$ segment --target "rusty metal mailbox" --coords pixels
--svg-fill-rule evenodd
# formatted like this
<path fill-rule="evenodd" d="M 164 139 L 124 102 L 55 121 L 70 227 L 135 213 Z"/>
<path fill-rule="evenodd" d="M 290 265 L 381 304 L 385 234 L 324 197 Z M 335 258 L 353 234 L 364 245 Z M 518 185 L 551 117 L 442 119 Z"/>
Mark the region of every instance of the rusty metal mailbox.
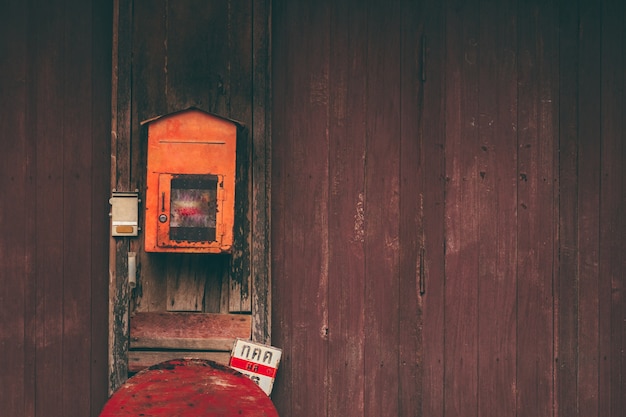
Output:
<path fill-rule="evenodd" d="M 193 108 L 146 121 L 148 135 L 145 217 L 145 252 L 230 253 L 233 242 L 237 135 L 238 129 L 237 123 L 197 109 Z"/>

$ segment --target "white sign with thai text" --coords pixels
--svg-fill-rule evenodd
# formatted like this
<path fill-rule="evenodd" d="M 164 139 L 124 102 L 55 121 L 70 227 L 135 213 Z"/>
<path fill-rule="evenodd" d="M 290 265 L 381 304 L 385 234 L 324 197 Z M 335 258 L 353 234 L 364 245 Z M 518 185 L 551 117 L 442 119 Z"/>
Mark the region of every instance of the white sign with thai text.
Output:
<path fill-rule="evenodd" d="M 269 396 L 272 390 L 276 374 L 280 361 L 282 353 L 281 349 L 241 339 L 237 339 L 231 353 L 230 366 L 247 376 L 255 382 Z"/>

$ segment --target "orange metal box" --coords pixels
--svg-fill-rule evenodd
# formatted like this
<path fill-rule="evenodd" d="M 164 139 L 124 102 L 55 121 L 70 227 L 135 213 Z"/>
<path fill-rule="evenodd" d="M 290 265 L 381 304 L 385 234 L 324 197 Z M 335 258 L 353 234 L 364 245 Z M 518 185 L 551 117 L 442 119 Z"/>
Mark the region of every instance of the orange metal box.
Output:
<path fill-rule="evenodd" d="M 146 121 L 148 132 L 147 167 L 147 183 L 145 209 L 145 252 L 230 253 L 233 241 L 237 133 L 238 125 L 234 122 L 193 108 Z"/>

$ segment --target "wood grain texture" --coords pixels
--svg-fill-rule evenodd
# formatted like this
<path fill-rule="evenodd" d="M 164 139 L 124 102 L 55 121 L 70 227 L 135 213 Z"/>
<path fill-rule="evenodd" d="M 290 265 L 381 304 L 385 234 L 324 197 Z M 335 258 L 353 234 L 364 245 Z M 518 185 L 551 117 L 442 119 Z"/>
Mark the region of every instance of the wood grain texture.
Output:
<path fill-rule="evenodd" d="M 366 89 L 366 74 L 364 70 L 367 59 L 367 11 L 360 1 L 347 2 L 337 2 L 333 5 L 330 26 L 329 67 L 333 69 L 329 74 L 329 160 L 328 165 L 330 184 L 328 210 L 328 241 L 329 254 L 328 277 L 328 325 L 329 329 L 328 348 L 328 415 L 364 415 L 364 393 L 366 382 L 363 374 L 364 366 L 365 284 L 363 278 L 365 271 L 364 205 L 365 201 L 365 142 L 366 132 L 365 95 L 360 93 Z M 338 391 L 342 392 L 341 396 L 331 394 Z"/>
<path fill-rule="evenodd" d="M 108 136 L 110 132 L 110 26 L 92 25 L 95 14 L 111 21 L 107 5 L 88 2 L 75 7 L 69 3 L 67 9 L 57 2 L 7 2 L 1 23 L 3 60 L 0 66 L 0 81 L 3 135 L 1 186 L 4 198 L 0 206 L 0 216 L 3 233 L 0 239 L 0 275 L 3 279 L 0 305 L 3 384 L 5 391 L 0 397 L 0 407 L 6 415 L 36 416 L 46 411 L 49 415 L 90 415 L 95 408 L 100 408 L 106 397 L 106 304 L 98 297 L 103 291 L 106 299 L 106 267 L 108 226 L 106 197 L 109 186 Z M 80 399 L 69 401 L 71 395 L 77 395 Z M 91 104 L 97 99 L 103 99 L 96 106 Z M 95 70 L 95 62 L 104 65 Z M 92 332 L 95 325 L 104 327 Z"/>
<path fill-rule="evenodd" d="M 63 210 L 64 200 L 64 181 L 63 174 L 64 155 L 68 150 L 64 137 L 64 117 L 56 112 L 47 112 L 36 118 L 34 135 L 38 138 L 36 148 L 38 199 L 41 203 L 36 205 L 36 216 L 39 229 L 39 238 L 43 244 L 41 249 L 37 251 L 35 271 L 47 271 L 34 277 L 37 286 L 38 324 L 37 329 L 40 372 L 36 380 L 38 385 L 35 406 L 59 410 L 63 410 L 63 386 L 66 381 L 58 381 L 58 373 L 63 361 L 63 332 L 64 228 L 65 214 Z M 66 94 L 61 83 L 55 81 L 63 78 L 64 61 L 52 45 L 63 48 L 63 21 L 66 17 L 52 3 L 34 17 L 42 32 L 42 39 L 37 46 L 37 55 L 41 61 L 37 63 L 38 70 L 34 83 L 39 86 L 49 85 L 47 89 L 42 90 L 42 94 L 34 97 L 37 107 L 43 106 L 48 108 L 63 109 Z M 43 388 L 52 385 L 49 390 Z"/>
<path fill-rule="evenodd" d="M 0 61 L 0 72 L 3 76 L 0 83 L 3 95 L 0 105 L 0 122 L 4 130 L 2 161 L 0 165 L 0 189 L 12 198 L 0 198 L 0 226 L 4 233 L 0 241 L 0 264 L 2 280 L 0 291 L 0 321 L 0 344 L 3 349 L 0 361 L 3 370 L 0 382 L 6 389 L 0 400 L 4 412 L 14 415 L 33 414 L 35 401 L 35 368 L 28 356 L 34 354 L 36 337 L 37 304 L 33 292 L 36 286 L 36 270 L 33 257 L 37 255 L 34 249 L 34 204 L 30 203 L 37 183 L 33 180 L 36 150 L 32 122 L 24 110 L 32 98 L 28 89 L 29 55 L 36 52 L 28 48 L 29 11 L 26 3 L 14 2 L 5 6 L 6 10 L 0 17 L 0 48 L 7 58 Z"/>
<path fill-rule="evenodd" d="M 558 66 L 557 41 L 558 14 L 554 4 L 532 4 L 519 11 L 520 47 L 518 100 L 518 192 L 517 337 L 517 416 L 550 415 L 553 411 L 555 366 L 553 357 L 554 339 L 553 271 L 555 267 L 555 239 L 557 216 L 555 201 L 558 182 L 557 146 L 558 130 L 557 95 L 558 90 L 557 77 Z"/>
<path fill-rule="evenodd" d="M 480 14 L 478 74 L 479 91 L 477 99 L 479 108 L 479 149 L 477 153 L 478 185 L 478 205 L 477 209 L 478 225 L 478 335 L 479 341 L 478 364 L 478 415 L 495 417 L 516 416 L 516 293 L 517 285 L 516 266 L 517 236 L 510 231 L 517 229 L 517 197 L 516 193 L 517 171 L 517 34 L 516 1 L 490 1 L 481 3 Z"/>
<path fill-rule="evenodd" d="M 91 246 L 84 243 L 84 239 L 91 240 L 91 214 L 95 212 L 91 205 L 92 173 L 94 162 L 91 158 L 93 142 L 84 138 L 92 136 L 92 119 L 91 106 L 94 86 L 91 78 L 82 75 L 92 73 L 92 37 L 81 35 L 91 32 L 91 20 L 83 17 L 92 15 L 92 4 L 78 1 L 66 5 L 71 12 L 65 18 L 63 47 L 66 59 L 63 71 L 62 93 L 66 100 L 62 117 L 63 135 L 62 184 L 63 188 L 60 194 L 65 202 L 72 201 L 73 204 L 62 204 L 63 215 L 54 222 L 62 221 L 63 254 L 59 259 L 63 264 L 62 280 L 54 284 L 61 286 L 62 312 L 60 318 L 63 331 L 62 357 L 63 371 L 60 382 L 62 386 L 70 387 L 77 381 L 90 381 L 91 350 L 83 348 L 89 346 L 91 333 L 90 307 L 91 279 L 84 279 L 90 276 L 92 259 Z M 89 396 L 78 396 L 70 389 L 64 389 L 61 397 L 63 413 L 67 415 L 88 415 L 91 409 Z M 105 161 L 95 164 L 96 169 L 102 169 L 108 165 Z M 77 60 L 69 58 L 80 55 L 83 59 Z M 96 211 L 102 216 L 103 211 Z"/>
<path fill-rule="evenodd" d="M 270 240 L 271 250 L 271 268 L 272 272 L 271 291 L 272 296 L 271 313 L 273 319 L 272 328 L 272 338 L 283 350 L 281 362 L 281 371 L 277 376 L 273 390 L 273 400 L 280 414 L 293 415 L 289 392 L 292 376 L 295 371 L 292 359 L 293 329 L 290 325 L 291 321 L 291 313 L 290 292 L 295 283 L 286 272 L 291 253 L 285 243 L 290 231 L 288 227 L 287 209 L 291 197 L 287 190 L 289 177 L 288 164 L 292 148 L 288 133 L 287 118 L 288 98 L 292 91 L 291 84 L 286 82 L 278 82 L 274 80 L 286 80 L 291 73 L 290 69 L 293 64 L 287 34 L 291 30 L 296 30 L 293 21 L 288 14 L 288 2 L 273 2 L 271 11 L 272 31 L 271 45 L 272 55 L 271 74 L 273 103 L 270 110 L 272 123 L 271 172 L 270 214 L 272 218 Z"/>
<path fill-rule="evenodd" d="M 556 378 L 558 382 L 557 391 L 559 410 L 563 415 L 579 416 L 579 404 L 575 399 L 578 393 L 578 367 L 579 363 L 578 348 L 580 342 L 579 333 L 580 250 L 579 211 L 579 163 L 581 159 L 579 133 L 579 112 L 582 104 L 579 100 L 578 82 L 579 76 L 579 55 L 580 11 L 578 5 L 562 9 L 559 18 L 559 24 L 562 35 L 559 39 L 559 67 L 568 71 L 560 71 L 559 86 L 559 184 L 559 230 L 558 242 L 559 248 L 558 270 L 555 277 L 557 292 L 555 302 L 558 309 L 558 333 L 556 339 L 558 365 Z"/>
<path fill-rule="evenodd" d="M 285 168 L 290 178 L 285 191 L 288 195 L 286 226 L 287 232 L 283 246 L 293 262 L 288 263 L 285 272 L 293 281 L 287 298 L 282 300 L 290 305 L 291 315 L 290 324 L 293 328 L 293 344 L 290 352 L 293 358 L 306 358 L 307 366 L 315 372 L 292 372 L 290 384 L 302 388 L 289 394 L 292 405 L 291 415 L 298 415 L 317 408 L 326 401 L 328 387 L 326 383 L 328 327 L 328 199 L 329 186 L 328 167 L 328 131 L 327 126 L 329 69 L 328 65 L 329 19 L 330 1 L 315 2 L 307 1 L 289 6 L 295 12 L 293 24 L 297 27 L 309 29 L 290 33 L 291 41 L 308 53 L 294 55 L 289 63 L 293 71 L 292 82 L 298 88 L 292 90 L 287 103 L 286 136 L 291 142 Z M 297 198 L 299 190 L 306 190 L 306 198 Z"/>
<path fill-rule="evenodd" d="M 235 234 L 235 244 L 233 248 L 231 272 L 230 271 L 229 312 L 250 312 L 252 308 L 252 277 L 251 273 L 252 217 L 251 207 L 253 183 L 250 175 L 254 168 L 252 157 L 254 151 L 251 129 L 255 129 L 253 116 L 254 110 L 254 83 L 257 76 L 267 74 L 265 67 L 260 74 L 255 75 L 253 64 L 255 55 L 264 52 L 255 50 L 254 37 L 254 20 L 258 17 L 263 25 L 262 16 L 255 16 L 254 1 L 248 0 L 234 0 L 228 6 L 228 27 L 233 33 L 228 36 L 227 42 L 230 78 L 228 83 L 229 99 L 229 115 L 232 119 L 246 121 L 247 128 L 239 130 L 237 157 L 239 161 L 237 165 L 236 211 Z M 259 169 L 263 169 L 264 160 L 257 160 L 261 165 Z M 263 6 L 259 5 L 256 11 L 261 11 Z"/>
<path fill-rule="evenodd" d="M 270 244 L 271 204 L 271 151 L 272 147 L 271 100 L 272 95 L 270 43 L 271 39 L 271 1 L 253 1 L 252 12 L 253 16 L 252 27 L 252 47 L 254 51 L 252 62 L 252 124 L 250 131 L 252 144 L 251 155 L 251 175 L 253 179 L 251 197 L 251 259 L 250 263 L 251 287 L 251 308 L 253 316 L 252 340 L 260 343 L 271 344 L 271 318 L 272 303 L 271 290 L 271 248 Z"/>
<path fill-rule="evenodd" d="M 580 416 L 600 416 L 599 389 L 600 351 L 600 335 L 599 307 L 600 302 L 599 283 L 600 209 L 600 195 L 597 191 L 600 183 L 601 149 L 602 140 L 598 140 L 601 129 L 602 101 L 600 92 L 602 91 L 601 73 L 602 69 L 602 29 L 601 18 L 602 10 L 592 1 L 580 2 L 580 38 L 578 52 L 578 63 L 579 67 L 577 85 L 579 99 L 578 144 L 578 187 L 577 198 L 578 214 L 577 223 L 579 240 L 577 265 L 579 277 L 578 342 L 578 392 L 571 397 L 559 401 L 578 402 L 578 412 Z M 560 310 L 563 304 L 559 300 Z"/>
<path fill-rule="evenodd" d="M 445 389 L 444 412 L 446 416 L 465 416 L 468 410 L 475 410 L 478 406 L 478 310 L 479 234 L 478 191 L 479 181 L 478 156 L 480 151 L 478 126 L 479 122 L 479 109 L 476 98 L 479 92 L 478 76 L 479 40 L 479 16 L 477 8 L 467 3 L 450 1 L 447 5 L 446 30 L 446 120 L 446 210 L 445 233 L 446 244 L 445 271 L 445 297 L 444 346 L 445 364 L 444 385 Z"/>
<path fill-rule="evenodd" d="M 176 313 L 165 312 L 161 313 L 136 313 L 131 320 L 131 334 L 130 349 L 140 348 L 216 350 L 229 351 L 236 338 L 249 339 L 251 330 L 251 316 L 240 314 L 235 315 L 198 313 Z"/>
<path fill-rule="evenodd" d="M 446 56 L 445 35 L 446 31 L 445 18 L 445 3 L 425 1 L 423 6 L 424 22 L 424 33 L 427 37 L 425 56 L 426 60 L 424 89 L 423 126 L 423 168 L 422 172 L 424 185 L 423 208 L 424 250 L 422 310 L 423 330 L 423 398 L 422 409 L 423 415 L 444 416 L 444 366 L 445 272 L 445 189 L 447 180 L 445 170 L 446 159 L 445 108 L 446 81 L 445 70 Z"/>
<path fill-rule="evenodd" d="M 89 274 L 91 278 L 90 326 L 89 330 L 91 351 L 90 366 L 90 384 L 91 390 L 90 405 L 92 417 L 98 414 L 108 398 L 109 369 L 108 364 L 108 318 L 109 300 L 108 296 L 109 286 L 109 215 L 110 206 L 106 198 L 111 188 L 110 164 L 111 143 L 109 139 L 111 134 L 112 85 L 112 24 L 113 6 L 112 2 L 94 7 L 92 15 L 93 47 L 96 52 L 91 55 L 92 80 L 93 84 L 92 92 L 91 121 L 93 141 L 91 151 L 92 168 L 91 205 L 92 209 L 91 232 L 89 245 L 92 257 Z"/>
<path fill-rule="evenodd" d="M 423 26 L 423 10 L 417 4 L 411 6 L 403 5 L 400 11 L 400 56 L 399 60 L 400 104 L 399 126 L 400 131 L 399 168 L 399 224 L 398 241 L 399 247 L 398 308 L 398 415 L 416 415 L 421 412 L 423 399 L 422 307 L 421 300 L 425 272 L 424 219 L 423 204 L 425 191 L 424 186 L 423 122 L 424 94 L 424 81 L 427 77 L 424 59 L 425 49 Z"/>
<path fill-rule="evenodd" d="M 534 416 L 621 416 L 624 409 L 624 235 L 625 155 L 624 132 L 624 3 L 617 0 L 568 2 L 562 1 L 400 2 L 388 8 L 384 1 L 327 3 L 274 1 L 269 15 L 269 2 L 180 2 L 119 0 L 116 21 L 112 127 L 108 121 L 110 3 L 7 2 L 0 17 L 0 72 L 2 141 L 0 187 L 5 197 L 0 202 L 0 278 L 0 343 L 3 347 L 0 405 L 4 415 L 98 415 L 105 393 L 106 288 L 111 283 L 111 386 L 120 386 L 134 362 L 186 354 L 182 351 L 128 351 L 128 307 L 141 312 L 164 312 L 167 304 L 167 257 L 145 257 L 139 240 L 108 240 L 107 200 L 111 189 L 141 189 L 144 138 L 138 124 L 144 118 L 196 100 L 234 115 L 246 100 L 236 95 L 252 86 L 255 106 L 249 131 L 251 176 L 267 180 L 250 186 L 252 231 L 266 230 L 251 238 L 252 309 L 269 325 L 268 301 L 254 293 L 273 273 L 273 341 L 285 352 L 273 397 L 283 415 L 363 416 L 387 407 L 393 415 L 503 415 Z M 180 66 L 167 76 L 165 30 L 197 18 L 211 23 L 213 10 L 229 15 L 219 28 L 252 20 L 253 30 L 240 28 L 241 37 L 216 46 L 209 27 L 195 21 L 171 40 L 178 46 L 169 63 L 208 72 L 187 77 Z M 202 264 L 198 268 L 220 268 L 205 282 L 203 311 L 228 312 L 232 279 L 223 272 L 231 266 Z M 270 39 L 262 27 L 272 21 L 272 79 L 260 69 L 270 64 L 268 56 L 230 57 L 231 73 L 221 73 L 225 60 L 187 54 L 200 48 L 245 53 L 244 37 L 262 49 Z M 424 104 L 417 103 L 421 75 L 408 36 L 423 23 L 428 40 Z M 140 284 L 132 294 L 126 284 L 126 252 L 138 251 L 141 269 Z M 384 166 L 400 184 L 397 203 L 373 186 Z M 457 185 L 449 174 L 463 166 L 473 168 L 473 185 Z M 423 230 L 425 294 L 415 295 L 416 272 L 421 273 L 420 226 Z M 383 246 L 389 229 L 397 231 L 397 254 Z M 460 362 L 458 355 L 476 351 L 476 363 Z M 270 330 L 262 324 L 253 331 L 266 341 Z M 467 231 L 476 231 L 476 248 L 468 246 Z M 422 351 L 414 350 L 423 320 Z M 364 359 L 383 358 L 382 369 Z M 110 265 L 100 247 L 109 243 Z M 421 143 L 412 142 L 414 129 L 421 132 Z M 270 236 L 273 247 L 271 266 L 267 261 Z M 463 211 L 458 202 L 468 202 L 475 209 Z M 212 81 L 220 73 L 223 93 Z M 451 252 L 460 244 L 470 255 Z M 387 47 L 400 32 L 407 36 Z M 424 368 L 413 368 L 422 354 Z M 382 327 L 382 317 L 397 324 Z M 476 126 L 464 126 L 476 114 Z M 143 105 L 131 109 L 132 97 Z M 472 406 L 457 412 L 458 403 Z"/>
<path fill-rule="evenodd" d="M 626 64 L 623 53 L 625 49 L 623 20 L 626 12 L 623 2 L 615 1 L 608 1 L 602 4 L 602 75 L 601 98 L 602 117 L 601 126 L 602 138 L 601 142 L 600 187 L 599 193 L 600 203 L 600 250 L 598 285 L 600 299 L 599 308 L 600 363 L 599 376 L 599 401 L 600 407 L 598 415 L 618 416 L 624 411 L 624 345 L 624 318 L 626 314 L 624 308 L 624 268 L 625 258 L 619 245 L 623 245 L 626 228 L 621 212 L 624 206 L 624 119 L 624 68 Z"/>
<path fill-rule="evenodd" d="M 400 118 L 401 86 L 400 81 L 401 27 L 393 22 L 401 22 L 402 10 L 399 4 L 368 1 L 367 53 L 368 59 L 366 69 L 366 114 L 364 208 L 365 268 L 363 277 L 365 294 L 364 353 L 364 370 L 365 386 L 364 416 L 394 415 L 398 414 L 398 358 L 399 310 L 397 305 L 399 297 L 399 267 L 400 155 L 401 141 Z"/>
<path fill-rule="evenodd" d="M 206 268 L 198 268 L 197 264 L 201 261 L 199 256 L 184 254 L 176 257 L 171 257 L 166 267 L 167 293 L 167 303 L 166 307 L 168 311 L 191 311 L 202 312 L 207 279 Z"/>
<path fill-rule="evenodd" d="M 110 177 L 111 189 L 122 191 L 130 191 L 130 166 L 131 102 L 130 87 L 132 82 L 130 68 L 131 56 L 132 16 L 132 2 L 127 0 L 116 0 L 114 3 L 113 50 L 111 122 L 111 173 Z M 109 369 L 109 395 L 121 386 L 127 377 L 128 322 L 129 288 L 127 284 L 127 255 L 130 247 L 128 241 L 110 239 L 109 262 L 109 353 L 108 361 Z"/>

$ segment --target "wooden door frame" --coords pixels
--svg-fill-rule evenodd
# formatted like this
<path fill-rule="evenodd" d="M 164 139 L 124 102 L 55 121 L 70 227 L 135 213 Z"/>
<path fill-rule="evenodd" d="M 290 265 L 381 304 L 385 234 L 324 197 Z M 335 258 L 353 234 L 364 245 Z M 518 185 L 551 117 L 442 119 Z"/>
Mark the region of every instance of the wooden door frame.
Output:
<path fill-rule="evenodd" d="M 252 26 L 252 73 L 254 85 L 252 93 L 252 126 L 246 126 L 251 137 L 250 179 L 251 183 L 250 206 L 250 271 L 252 327 L 251 332 L 253 341 L 271 344 L 270 194 L 271 117 L 270 42 L 270 0 L 251 2 L 254 17 Z M 130 177 L 132 138 L 132 124 L 140 122 L 132 119 L 131 99 L 133 14 L 133 0 L 115 0 L 113 14 L 111 131 L 111 191 L 136 191 Z M 109 245 L 109 347 L 108 351 L 109 375 L 109 395 L 125 382 L 128 376 L 129 324 L 131 293 L 128 282 L 128 253 L 130 249 L 130 238 L 111 238 Z"/>

